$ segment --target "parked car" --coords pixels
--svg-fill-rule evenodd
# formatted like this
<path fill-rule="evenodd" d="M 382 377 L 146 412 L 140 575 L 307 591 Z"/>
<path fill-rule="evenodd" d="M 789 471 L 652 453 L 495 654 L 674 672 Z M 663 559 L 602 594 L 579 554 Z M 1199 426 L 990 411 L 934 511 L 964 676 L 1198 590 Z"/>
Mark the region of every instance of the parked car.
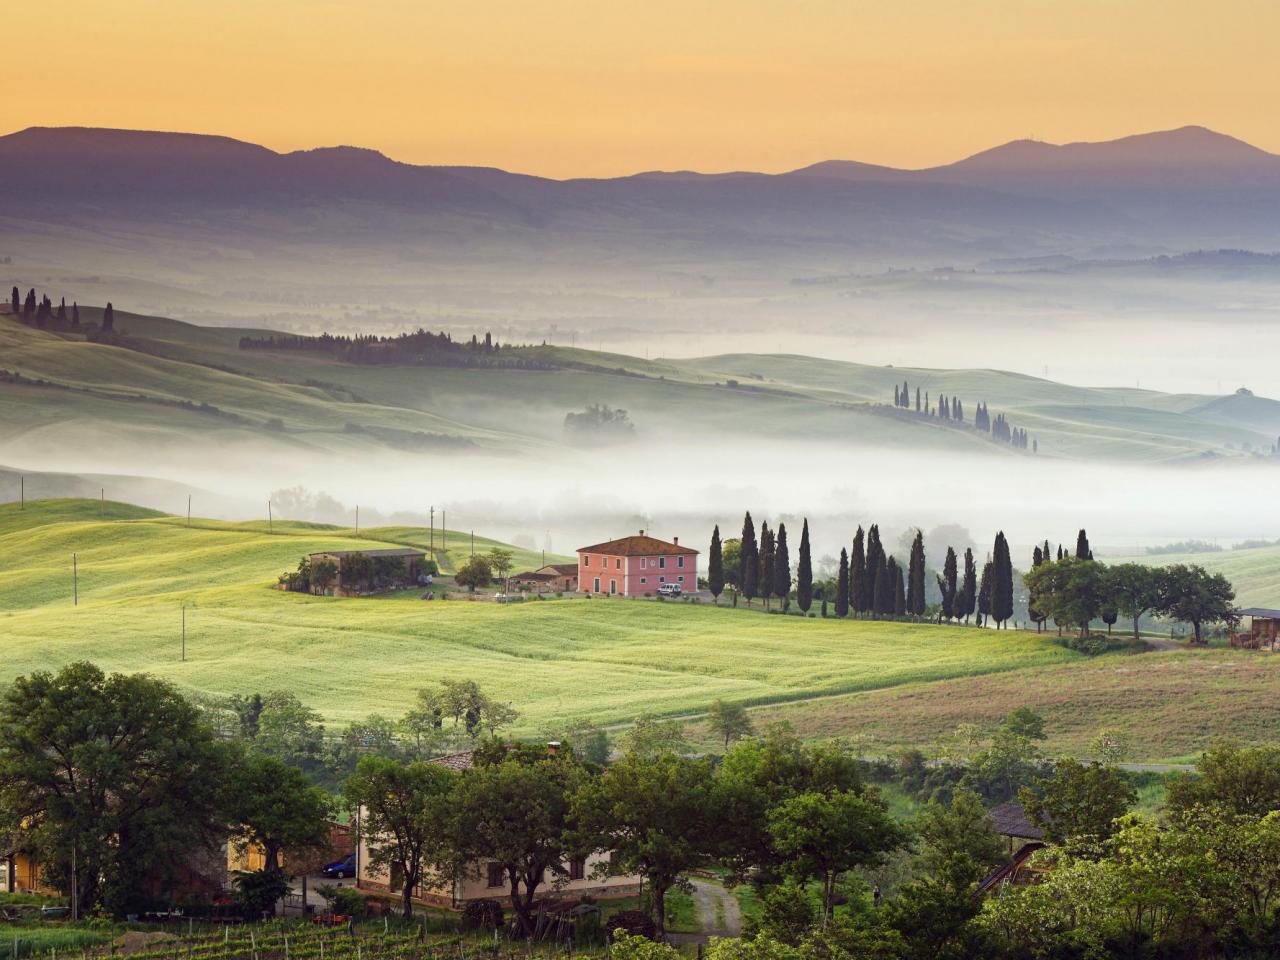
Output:
<path fill-rule="evenodd" d="M 326 878 L 354 878 L 356 874 L 356 867 L 355 854 L 352 853 L 322 868 L 321 875 Z"/>
<path fill-rule="evenodd" d="M 658 586 L 658 595 L 670 597 L 678 597 L 682 595 L 683 591 L 679 584 L 673 583 L 665 583 Z"/>

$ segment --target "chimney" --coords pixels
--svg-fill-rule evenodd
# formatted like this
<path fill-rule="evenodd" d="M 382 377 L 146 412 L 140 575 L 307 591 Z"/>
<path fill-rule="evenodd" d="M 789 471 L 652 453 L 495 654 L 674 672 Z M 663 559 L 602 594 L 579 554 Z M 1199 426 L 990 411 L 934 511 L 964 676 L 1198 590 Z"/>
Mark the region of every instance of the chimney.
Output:
<path fill-rule="evenodd" d="M 557 756 L 561 745 L 559 741 L 550 741 L 546 743 L 547 756 Z"/>
<path fill-rule="evenodd" d="M 645 535 L 645 530 L 640 528 L 639 533 L 640 537 Z"/>
<path fill-rule="evenodd" d="M 673 538 L 673 544 L 677 546 L 679 545 L 679 540 L 678 536 Z"/>

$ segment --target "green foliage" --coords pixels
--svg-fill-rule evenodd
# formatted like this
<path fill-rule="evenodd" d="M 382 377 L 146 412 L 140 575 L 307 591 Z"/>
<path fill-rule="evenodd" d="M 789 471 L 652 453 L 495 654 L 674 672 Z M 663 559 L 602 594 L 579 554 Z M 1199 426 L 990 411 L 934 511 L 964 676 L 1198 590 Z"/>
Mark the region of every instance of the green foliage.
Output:
<path fill-rule="evenodd" d="M 736 703 L 729 703 L 717 698 L 709 708 L 704 721 L 712 733 L 723 742 L 726 752 L 732 743 L 754 734 L 754 727 L 744 706 Z"/>
<path fill-rule="evenodd" d="M 467 587 L 470 592 L 474 592 L 478 588 L 487 587 L 493 581 L 493 569 L 489 560 L 483 555 L 478 554 L 469 558 L 457 571 L 454 578 L 456 583 L 461 586 Z"/>
<path fill-rule="evenodd" d="M 793 947 L 798 946 L 818 918 L 818 912 L 808 890 L 794 879 L 789 879 L 768 889 L 761 900 L 761 913 L 755 930 L 764 937 Z"/>
<path fill-rule="evenodd" d="M 1196 774 L 1179 775 L 1169 784 L 1168 805 L 1176 814 L 1183 815 L 1197 807 L 1218 807 L 1234 815 L 1250 816 L 1273 810 L 1280 810 L 1280 747 L 1243 748 L 1232 741 L 1221 741 L 1204 753 L 1198 762 Z"/>
<path fill-rule="evenodd" d="M 276 905 L 291 889 L 290 877 L 280 868 L 265 868 L 258 871 L 236 873 L 233 879 L 237 903 L 250 917 L 260 917 L 274 914 Z"/>
<path fill-rule="evenodd" d="M 1047 841 L 1060 845 L 1070 843 L 1075 847 L 1095 845 L 1110 838 L 1115 833 L 1115 824 L 1137 801 L 1137 793 L 1121 771 L 1095 762 L 1086 765 L 1074 759 L 1066 758 L 1056 761 L 1051 776 L 1037 779 L 1033 785 L 1020 791 L 1019 799 L 1029 819 L 1043 830 Z"/>
<path fill-rule="evenodd" d="M 283 850 L 301 851 L 322 849 L 327 843 L 328 797 L 320 790 L 312 786 L 302 771 L 272 756 L 248 756 L 235 764 L 230 781 L 230 822 L 238 827 L 243 843 L 259 844 L 263 850 L 266 871 L 280 869 L 280 855 Z"/>
<path fill-rule="evenodd" d="M 613 933 L 610 955 L 617 960 L 679 960 L 680 954 L 676 949 L 668 944 L 654 940 L 642 935 L 629 933 L 621 927 L 615 927 Z"/>
<path fill-rule="evenodd" d="M 654 757 L 664 753 L 678 753 L 687 751 L 689 745 L 684 732 L 684 728 L 680 721 L 672 719 L 666 720 L 659 719 L 648 713 L 644 713 L 637 717 L 633 724 L 618 738 L 620 746 L 625 753 L 642 757 Z"/>
<path fill-rule="evenodd" d="M 718 597 L 722 594 L 726 583 L 723 551 L 718 524 L 713 530 L 708 557 L 708 588 L 714 598 L 718 601 Z"/>
<path fill-rule="evenodd" d="M 354 888 L 327 884 L 322 884 L 315 888 L 317 894 L 325 900 L 331 913 L 342 915 L 356 917 L 363 915 L 366 901 L 364 895 Z"/>
<path fill-rule="evenodd" d="M 948 806 L 932 800 L 916 818 L 913 825 L 917 838 L 916 868 L 928 881 L 954 893 L 967 893 L 996 866 L 1005 859 L 1004 843 L 995 831 L 989 815 L 980 798 L 970 790 L 956 790 Z"/>
<path fill-rule="evenodd" d="M 1176 564 L 1160 571 L 1158 593 L 1155 611 L 1161 615 L 1192 624 L 1196 643 L 1203 643 L 1203 627 L 1206 623 L 1235 622 L 1236 616 L 1234 608 L 1235 592 L 1230 582 L 1220 573 L 1211 574 L 1199 565 Z"/>

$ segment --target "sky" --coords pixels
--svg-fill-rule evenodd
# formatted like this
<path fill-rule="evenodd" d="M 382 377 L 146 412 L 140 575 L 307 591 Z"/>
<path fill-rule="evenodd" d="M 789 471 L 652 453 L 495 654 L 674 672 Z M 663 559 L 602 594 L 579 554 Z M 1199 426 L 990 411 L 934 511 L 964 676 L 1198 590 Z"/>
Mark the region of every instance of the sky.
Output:
<path fill-rule="evenodd" d="M 0 101 L 2 126 L 87 125 L 220 133 L 283 150 L 338 144 L 368 146 L 409 162 L 490 165 L 556 177 L 616 175 L 650 169 L 783 170 L 834 157 L 916 168 L 951 161 L 1010 139 L 1097 140 L 1194 123 L 1208 126 L 1280 153 L 1280 129 L 1273 121 L 1280 79 L 1274 44 L 1280 33 L 1280 5 L 1271 0 L 703 0 L 112 0 L 43 0 L 6 5 L 6 35 L 39 57 L 40 68 L 7 70 Z"/>

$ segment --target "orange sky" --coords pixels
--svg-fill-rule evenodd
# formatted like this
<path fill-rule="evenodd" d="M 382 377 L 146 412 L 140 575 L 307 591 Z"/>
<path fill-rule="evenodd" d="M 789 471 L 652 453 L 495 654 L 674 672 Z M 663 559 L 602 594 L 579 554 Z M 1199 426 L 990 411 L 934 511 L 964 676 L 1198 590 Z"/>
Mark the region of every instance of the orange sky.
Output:
<path fill-rule="evenodd" d="M 833 157 L 916 167 L 949 161 L 1012 138 L 1099 139 L 1199 122 L 1279 153 L 1280 3 L 1268 0 L 572 0 L 13 0 L 5 9 L 5 37 L 23 50 L 0 78 L 0 127 L 76 124 L 223 133 L 282 150 L 341 143 L 369 146 L 412 162 L 483 164 L 554 176 L 609 175 L 659 168 L 782 170 Z"/>

